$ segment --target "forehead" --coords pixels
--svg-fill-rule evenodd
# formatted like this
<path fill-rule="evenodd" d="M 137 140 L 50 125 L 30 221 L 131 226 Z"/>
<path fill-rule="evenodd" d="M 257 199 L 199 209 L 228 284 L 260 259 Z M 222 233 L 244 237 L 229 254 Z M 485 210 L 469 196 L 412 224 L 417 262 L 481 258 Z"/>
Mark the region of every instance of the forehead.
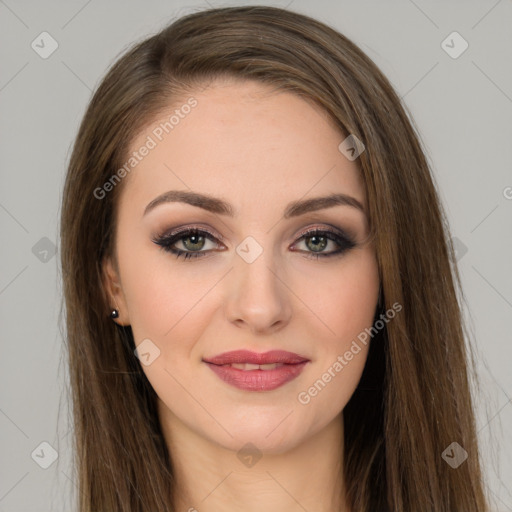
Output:
<path fill-rule="evenodd" d="M 127 178 L 125 200 L 149 202 L 154 196 L 171 189 L 189 189 L 228 198 L 235 205 L 242 205 L 246 208 L 262 206 L 261 201 L 277 205 L 306 196 L 339 191 L 352 195 L 365 205 L 365 195 L 359 171 L 355 162 L 349 161 L 337 148 L 345 137 L 322 108 L 291 92 L 274 89 L 269 85 L 252 81 L 218 80 L 176 100 L 138 135 L 132 143 L 130 154 L 145 145 L 153 146 L 132 170 Z"/>

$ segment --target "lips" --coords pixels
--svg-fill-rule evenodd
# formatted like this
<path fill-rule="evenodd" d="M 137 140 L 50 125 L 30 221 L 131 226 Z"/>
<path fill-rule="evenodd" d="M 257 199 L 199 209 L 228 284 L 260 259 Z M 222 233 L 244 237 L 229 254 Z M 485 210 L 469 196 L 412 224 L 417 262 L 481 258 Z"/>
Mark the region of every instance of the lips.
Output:
<path fill-rule="evenodd" d="M 213 357 L 203 359 L 205 362 L 217 365 L 253 365 L 264 366 L 260 369 L 272 369 L 271 367 L 265 368 L 265 365 L 277 364 L 279 366 L 286 364 L 297 364 L 309 361 L 308 359 L 295 353 L 279 350 L 275 350 L 263 353 L 259 353 L 246 350 L 237 350 L 223 353 Z M 245 369 L 258 369 L 249 367 Z"/>
<path fill-rule="evenodd" d="M 247 391 L 271 391 L 287 383 L 299 376 L 309 360 L 297 354 L 284 351 L 272 351 L 264 353 L 258 353 L 245 350 L 239 350 L 221 354 L 217 356 L 203 360 L 220 379 L 234 387 Z"/>

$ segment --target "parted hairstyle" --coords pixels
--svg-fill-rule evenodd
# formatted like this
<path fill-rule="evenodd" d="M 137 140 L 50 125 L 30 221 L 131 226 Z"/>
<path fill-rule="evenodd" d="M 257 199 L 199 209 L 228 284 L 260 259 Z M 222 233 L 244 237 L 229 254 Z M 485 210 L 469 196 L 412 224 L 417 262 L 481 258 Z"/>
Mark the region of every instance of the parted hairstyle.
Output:
<path fill-rule="evenodd" d="M 110 306 L 102 274 L 102 260 L 114 253 L 116 211 L 123 181 L 100 199 L 96 192 L 123 166 L 134 138 L 172 103 L 225 76 L 264 83 L 314 102 L 331 117 L 343 137 L 353 134 L 366 146 L 356 161 L 365 186 L 371 234 L 374 240 L 381 284 L 382 311 L 399 302 L 403 309 L 372 340 L 360 383 L 343 411 L 345 426 L 343 475 L 352 512 L 482 512 L 487 510 L 479 459 L 471 385 L 474 375 L 472 349 L 462 318 L 461 301 L 463 295 L 446 218 L 417 128 L 405 105 L 377 66 L 348 38 L 327 25 L 305 15 L 267 5 L 207 9 L 180 17 L 155 35 L 132 45 L 111 67 L 89 102 L 74 144 L 63 189 L 61 216 L 61 258 L 65 323 L 65 345 L 68 359 L 74 436 L 74 464 L 80 512 L 171 512 L 176 491 L 172 463 L 158 419 L 155 393 L 134 354 L 135 346 L 131 326 L 119 326 L 109 318 Z M 442 452 L 454 441 L 467 451 L 468 459 L 455 470 L 442 459 Z"/>

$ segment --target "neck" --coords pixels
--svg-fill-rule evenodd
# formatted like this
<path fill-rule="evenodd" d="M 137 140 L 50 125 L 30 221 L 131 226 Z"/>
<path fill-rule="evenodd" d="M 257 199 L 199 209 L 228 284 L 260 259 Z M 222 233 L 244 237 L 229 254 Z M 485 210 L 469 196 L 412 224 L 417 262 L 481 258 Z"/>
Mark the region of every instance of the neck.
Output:
<path fill-rule="evenodd" d="M 298 445 L 282 453 L 250 453 L 245 457 L 240 453 L 226 448 L 192 431 L 160 403 L 160 414 L 166 442 L 170 453 L 176 485 L 174 499 L 176 511 L 192 512 L 235 511 L 296 512 L 313 511 L 318 512 L 349 511 L 346 505 L 342 475 L 343 459 L 343 415 L 340 414 L 322 429 Z"/>

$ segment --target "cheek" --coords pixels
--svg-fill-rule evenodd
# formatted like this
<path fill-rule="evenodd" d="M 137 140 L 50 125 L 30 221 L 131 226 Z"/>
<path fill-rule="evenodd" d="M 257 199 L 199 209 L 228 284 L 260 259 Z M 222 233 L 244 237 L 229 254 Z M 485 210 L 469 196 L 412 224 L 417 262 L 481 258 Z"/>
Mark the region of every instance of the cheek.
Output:
<path fill-rule="evenodd" d="M 199 302 L 208 284 L 204 279 L 195 278 L 190 272 L 183 273 L 179 271 L 179 266 L 174 256 L 150 245 L 146 246 L 138 242 L 131 245 L 138 248 L 132 251 L 124 251 L 122 260 L 123 278 L 123 283 L 132 329 L 136 344 L 146 338 L 152 339 L 159 346 L 172 340 L 183 328 L 192 329 L 198 324 L 191 320 L 200 308 Z M 189 331 L 188 337 L 192 337 L 193 331 Z M 123 247 L 120 242 L 120 254 Z"/>
<path fill-rule="evenodd" d="M 347 350 L 352 340 L 366 328 L 372 326 L 379 293 L 379 278 L 376 260 L 373 253 L 368 247 L 350 255 L 351 257 L 337 265 L 318 273 L 316 280 L 308 279 L 307 282 L 317 282 L 314 295 L 308 290 L 308 303 L 317 314 L 325 328 L 322 336 L 330 353 L 334 349 L 338 352 Z"/>
<path fill-rule="evenodd" d="M 339 353 L 327 359 L 323 365 L 317 365 L 318 372 L 311 377 L 304 388 L 300 390 L 296 398 L 296 402 L 299 409 L 298 417 L 306 418 L 312 431 L 317 431 L 326 425 L 341 413 L 351 398 L 360 380 L 368 354 L 368 347 L 361 344 L 354 355 L 351 350 Z M 351 355 L 351 360 L 345 359 L 348 351 Z"/>
<path fill-rule="evenodd" d="M 298 402 L 311 411 L 330 411 L 334 414 L 342 410 L 352 395 L 360 379 L 366 362 L 371 338 L 367 333 L 373 324 L 379 289 L 379 280 L 377 264 L 372 252 L 366 249 L 344 265 L 340 265 L 339 272 L 331 272 L 328 287 L 324 294 L 318 293 L 313 300 L 318 306 L 319 315 L 327 329 L 323 329 L 324 336 L 314 338 L 320 346 L 318 352 L 319 358 L 304 388 L 298 398 Z M 316 418 L 321 419 L 321 413 Z"/>

